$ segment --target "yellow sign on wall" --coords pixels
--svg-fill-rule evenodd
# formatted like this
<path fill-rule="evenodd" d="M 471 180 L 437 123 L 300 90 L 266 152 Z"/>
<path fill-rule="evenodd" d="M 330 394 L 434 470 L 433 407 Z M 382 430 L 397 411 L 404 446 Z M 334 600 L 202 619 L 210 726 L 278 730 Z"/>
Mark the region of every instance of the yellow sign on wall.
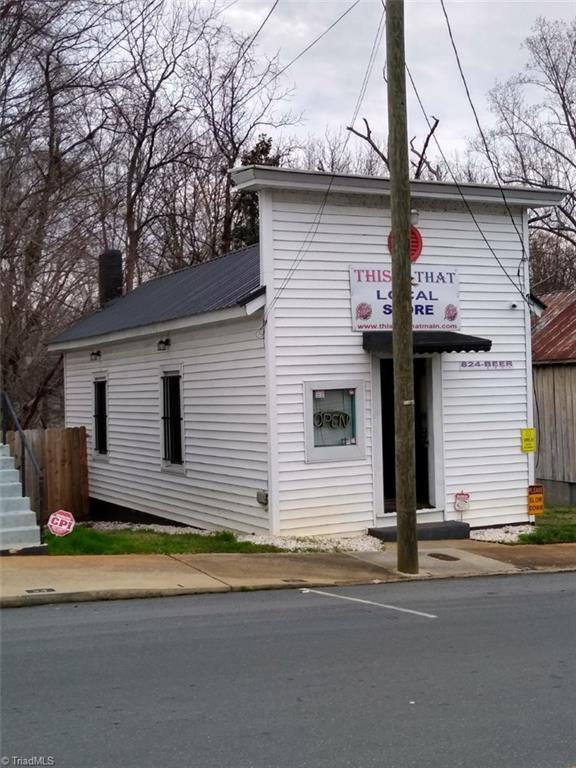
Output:
<path fill-rule="evenodd" d="M 522 428 L 521 431 L 521 451 L 527 453 L 536 451 L 536 432 L 535 428 Z"/>
<path fill-rule="evenodd" d="M 529 515 L 538 515 L 544 513 L 544 489 L 542 485 L 530 485 L 528 488 L 528 509 Z"/>

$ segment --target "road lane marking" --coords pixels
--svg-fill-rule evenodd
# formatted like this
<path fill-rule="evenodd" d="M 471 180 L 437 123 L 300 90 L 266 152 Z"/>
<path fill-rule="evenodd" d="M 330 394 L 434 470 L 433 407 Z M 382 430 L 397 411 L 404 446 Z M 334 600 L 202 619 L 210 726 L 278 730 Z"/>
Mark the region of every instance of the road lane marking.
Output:
<path fill-rule="evenodd" d="M 340 595 L 318 590 L 305 588 L 300 590 L 302 594 L 307 594 L 311 593 L 335 598 L 378 607 L 419 616 L 432 619 L 438 618 L 437 616 L 429 613 L 419 611 L 381 603 L 363 599 Z"/>

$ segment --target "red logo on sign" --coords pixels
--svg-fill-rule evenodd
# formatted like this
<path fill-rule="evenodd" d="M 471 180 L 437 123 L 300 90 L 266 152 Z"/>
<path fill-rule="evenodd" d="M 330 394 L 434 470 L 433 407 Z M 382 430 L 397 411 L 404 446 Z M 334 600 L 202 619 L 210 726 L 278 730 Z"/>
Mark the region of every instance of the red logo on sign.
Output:
<path fill-rule="evenodd" d="M 415 262 L 422 253 L 423 245 L 423 239 L 421 233 L 413 224 L 410 229 L 410 261 Z M 388 236 L 388 248 L 390 253 L 392 253 L 392 247 L 393 243 L 391 231 Z"/>
<path fill-rule="evenodd" d="M 64 536 L 71 533 L 75 525 L 75 521 L 74 517 L 70 512 L 63 510 L 58 510 L 50 515 L 47 525 L 48 528 L 51 533 L 56 536 Z"/>

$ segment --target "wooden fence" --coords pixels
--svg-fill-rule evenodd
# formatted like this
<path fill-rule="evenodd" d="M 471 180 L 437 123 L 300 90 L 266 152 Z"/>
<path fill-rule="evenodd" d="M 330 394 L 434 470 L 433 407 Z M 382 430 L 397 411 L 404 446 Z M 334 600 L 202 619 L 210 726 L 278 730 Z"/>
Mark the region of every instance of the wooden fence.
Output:
<path fill-rule="evenodd" d="M 576 483 L 576 364 L 534 365 L 534 395 L 535 401 L 534 416 L 538 429 L 538 449 L 536 457 L 536 477 L 543 480 L 550 480 L 563 482 Z"/>
<path fill-rule="evenodd" d="M 30 498 L 33 511 L 41 513 L 41 521 L 45 522 L 51 513 L 59 509 L 69 510 L 77 519 L 85 518 L 88 514 L 89 501 L 86 432 L 84 427 L 77 428 L 59 428 L 26 430 L 25 435 L 39 463 L 44 476 L 43 503 L 40 511 L 40 503 L 39 487 L 36 472 L 27 455 L 26 458 L 26 485 L 25 494 Z M 16 468 L 20 467 L 22 447 L 18 433 L 10 432 L 7 437 L 12 455 L 16 457 Z"/>

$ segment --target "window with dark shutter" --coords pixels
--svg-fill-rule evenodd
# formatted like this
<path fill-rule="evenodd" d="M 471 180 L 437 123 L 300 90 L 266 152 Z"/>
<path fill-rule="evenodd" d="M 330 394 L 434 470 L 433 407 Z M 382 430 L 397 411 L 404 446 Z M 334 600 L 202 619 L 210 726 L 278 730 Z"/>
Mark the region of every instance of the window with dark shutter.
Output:
<path fill-rule="evenodd" d="M 107 381 L 102 379 L 94 381 L 94 448 L 97 453 L 103 454 L 107 454 Z"/>
<path fill-rule="evenodd" d="M 172 464 L 182 464 L 182 426 L 181 407 L 180 374 L 167 372 L 162 378 L 163 392 L 163 413 L 162 417 L 163 429 L 163 461 Z"/>

